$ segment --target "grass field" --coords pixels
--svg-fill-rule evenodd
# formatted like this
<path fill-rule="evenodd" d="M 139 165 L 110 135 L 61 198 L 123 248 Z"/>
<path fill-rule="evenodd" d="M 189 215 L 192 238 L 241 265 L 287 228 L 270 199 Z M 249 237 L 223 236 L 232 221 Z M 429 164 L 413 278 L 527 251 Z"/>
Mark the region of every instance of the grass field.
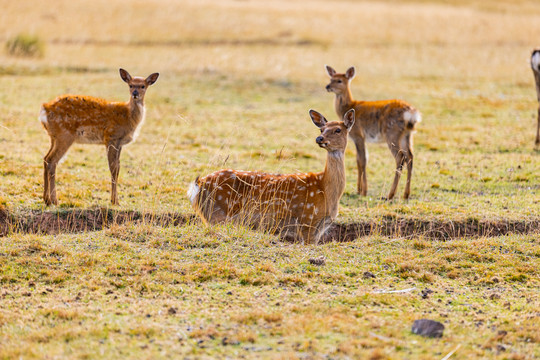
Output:
<path fill-rule="evenodd" d="M 0 358 L 118 358 L 449 359 L 532 359 L 540 357 L 539 313 L 540 303 L 540 151 L 533 146 L 538 105 L 529 60 L 531 50 L 540 44 L 540 10 L 535 1 L 271 1 L 144 1 L 98 0 L 0 1 L 0 41 L 4 43 L 24 32 L 42 39 L 46 51 L 42 57 L 14 57 L 0 50 L 0 206 L 8 209 L 7 217 L 0 211 L 6 234 L 0 238 Z M 324 63 L 342 72 L 354 64 L 357 74 L 351 86 L 356 99 L 402 98 L 421 110 L 424 119 L 415 135 L 415 166 L 410 200 L 383 201 L 393 180 L 394 160 L 385 145 L 369 144 L 368 197 L 357 196 L 355 152 L 351 143 L 346 153 L 347 185 L 337 220 L 345 226 L 367 224 L 374 229 L 367 235 L 307 246 L 284 242 L 274 236 L 230 225 L 207 227 L 195 219 L 185 193 L 195 176 L 226 168 L 292 172 L 321 171 L 327 154 L 314 143 L 319 130 L 309 120 L 308 109 L 316 109 L 332 120 L 336 119 Z M 58 207 L 43 207 L 42 159 L 50 143 L 37 118 L 41 104 L 65 93 L 93 95 L 119 101 L 128 99 L 128 89 L 117 74 L 120 66 L 141 77 L 160 71 L 160 80 L 146 93 L 147 118 L 137 142 L 123 149 L 119 191 L 121 206 L 109 209 L 110 176 L 104 147 L 75 144 L 57 171 Z M 447 326 L 442 339 L 430 339 L 411 334 L 412 321 L 422 318 L 437 320 Z M 308 259 L 324 256 L 327 264 L 316 267 Z M 97 219 L 98 226 L 79 231 Z M 402 196 L 403 178 L 397 193 Z"/>

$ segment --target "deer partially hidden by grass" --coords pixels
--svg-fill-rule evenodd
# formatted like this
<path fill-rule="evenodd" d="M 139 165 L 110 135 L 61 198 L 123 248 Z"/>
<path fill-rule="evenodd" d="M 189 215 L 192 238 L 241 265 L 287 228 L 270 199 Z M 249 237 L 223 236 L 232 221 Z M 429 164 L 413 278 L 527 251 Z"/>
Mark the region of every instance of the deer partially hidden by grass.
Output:
<path fill-rule="evenodd" d="M 537 130 L 535 143 L 536 147 L 540 145 L 540 49 L 536 49 L 532 51 L 531 60 L 531 65 L 535 79 L 537 98 L 539 103 L 538 112 L 538 119 Z"/>
<path fill-rule="evenodd" d="M 202 178 L 198 178 L 191 184 L 188 194 L 195 210 L 206 222 L 213 224 L 230 221 L 260 229 L 279 233 L 282 237 L 306 243 L 317 243 L 329 227 L 337 215 L 339 202 L 345 187 L 345 174 L 344 153 L 347 142 L 347 136 L 355 121 L 353 109 L 344 114 L 343 121 L 328 122 L 320 113 L 310 109 L 310 115 L 314 124 L 320 128 L 321 134 L 316 139 L 316 143 L 327 151 L 327 159 L 324 171 L 318 173 L 280 174 L 235 170 L 220 170 Z"/>
<path fill-rule="evenodd" d="M 138 77 L 132 77 L 125 69 L 120 69 L 120 76 L 129 86 L 131 96 L 129 102 L 111 102 L 101 99 L 88 96 L 63 95 L 48 103 L 43 104 L 40 112 L 39 119 L 50 137 L 52 145 L 44 158 L 44 202 L 48 205 L 57 203 L 57 199 L 55 181 L 56 167 L 58 163 L 73 143 L 98 144 L 106 146 L 108 160 L 112 183 L 111 196 L 112 205 L 118 205 L 117 184 L 120 167 L 120 154 L 123 146 L 135 140 L 138 135 L 145 118 L 144 96 L 148 86 L 154 84 L 158 78 L 159 74 L 155 72 L 146 78 Z"/>
<path fill-rule="evenodd" d="M 389 201 L 394 197 L 400 178 L 403 166 L 407 164 L 407 180 L 404 193 L 404 199 L 408 199 L 410 194 L 410 187 L 413 165 L 413 134 L 416 124 L 421 121 L 421 113 L 409 104 L 400 100 L 366 101 L 359 101 L 353 100 L 350 88 L 350 81 L 355 77 L 355 68 L 351 67 L 344 74 L 338 73 L 330 66 L 326 66 L 327 72 L 331 79 L 326 88 L 327 92 L 335 92 L 335 109 L 338 117 L 343 116 L 349 109 L 354 109 L 356 114 L 355 125 L 349 133 L 356 147 L 358 173 L 357 192 L 363 196 L 367 195 L 367 177 L 366 173 L 367 155 L 366 142 L 386 142 L 396 162 L 396 168 L 394 180 L 388 196 Z"/>

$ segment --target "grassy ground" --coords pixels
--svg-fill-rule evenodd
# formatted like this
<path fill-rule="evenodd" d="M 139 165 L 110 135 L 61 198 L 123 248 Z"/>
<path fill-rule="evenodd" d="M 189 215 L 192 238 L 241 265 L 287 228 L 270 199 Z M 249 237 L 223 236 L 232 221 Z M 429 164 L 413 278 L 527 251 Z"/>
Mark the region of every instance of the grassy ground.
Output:
<path fill-rule="evenodd" d="M 358 72 L 351 86 L 356 99 L 403 98 L 422 111 L 424 119 L 415 137 L 416 156 L 411 201 L 382 202 L 392 182 L 394 161 L 385 145 L 369 145 L 368 198 L 357 197 L 354 146 L 346 150 L 347 188 L 340 205 L 340 222 L 375 221 L 389 217 L 422 221 L 538 221 L 540 214 L 540 165 L 538 149 L 533 149 L 537 102 L 528 58 L 540 31 L 540 11 L 533 1 L 414 2 L 264 1 L 57 1 L 53 3 L 0 1 L 0 39 L 3 43 L 19 33 L 33 33 L 45 41 L 45 55 L 40 58 L 18 58 L 0 52 L 0 102 L 4 107 L 0 120 L 0 202 L 16 217 L 45 209 L 42 200 L 42 159 L 50 143 L 37 120 L 40 104 L 64 93 L 87 94 L 117 100 L 128 99 L 128 90 L 117 74 L 120 66 L 141 77 L 158 70 L 161 79 L 146 93 L 147 120 L 136 143 L 124 148 L 120 178 L 120 210 L 191 215 L 184 191 L 196 176 L 224 167 L 285 172 L 318 171 L 324 167 L 325 153 L 313 143 L 317 133 L 306 112 L 312 107 L 335 120 L 332 95 L 323 90 L 328 81 L 322 65 L 329 64 L 341 72 L 353 64 Z M 370 236 L 351 242 L 306 247 L 281 242 L 273 236 L 227 226 L 210 228 L 193 220 L 182 226 L 127 222 L 100 231 L 52 236 L 14 233 L 0 240 L 0 358 L 154 358 L 158 357 L 217 358 L 441 358 L 457 348 L 454 358 L 531 359 L 538 356 L 539 259 L 538 232 L 487 238 L 460 238 L 444 242 L 413 234 L 397 238 Z M 58 170 L 59 209 L 46 210 L 66 212 L 108 206 L 110 181 L 104 148 L 75 144 Z M 413 320 L 426 316 L 447 325 L 442 340 L 425 339 L 409 333 Z M 326 266 L 311 265 L 307 259 L 325 255 Z M 405 293 L 386 292 L 413 288 Z M 376 278 L 364 277 L 367 270 Z"/>

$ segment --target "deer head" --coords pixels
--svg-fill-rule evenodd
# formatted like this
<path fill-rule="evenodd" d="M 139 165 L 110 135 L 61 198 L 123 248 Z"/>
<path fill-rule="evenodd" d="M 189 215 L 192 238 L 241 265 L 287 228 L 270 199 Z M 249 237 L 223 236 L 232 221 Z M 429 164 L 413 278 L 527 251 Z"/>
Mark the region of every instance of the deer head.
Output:
<path fill-rule="evenodd" d="M 316 138 L 316 143 L 321 147 L 331 153 L 336 152 L 344 152 L 347 144 L 347 136 L 355 121 L 355 109 L 351 109 L 344 114 L 343 121 L 336 121 L 328 122 L 322 114 L 314 110 L 309 111 L 312 122 L 321 130 L 321 135 Z"/>
<path fill-rule="evenodd" d="M 129 85 L 131 98 L 137 101 L 143 101 L 146 90 L 148 87 L 156 82 L 159 76 L 159 73 L 154 73 L 148 76 L 146 79 L 141 77 L 132 77 L 127 71 L 123 69 L 119 69 L 120 75 L 124 82 L 125 82 Z"/>
<path fill-rule="evenodd" d="M 351 67 L 343 74 L 338 73 L 330 66 L 326 65 L 326 70 L 331 79 L 329 84 L 325 87 L 328 92 L 333 92 L 338 95 L 346 92 L 349 86 L 349 82 L 354 78 L 355 74 L 355 68 Z"/>

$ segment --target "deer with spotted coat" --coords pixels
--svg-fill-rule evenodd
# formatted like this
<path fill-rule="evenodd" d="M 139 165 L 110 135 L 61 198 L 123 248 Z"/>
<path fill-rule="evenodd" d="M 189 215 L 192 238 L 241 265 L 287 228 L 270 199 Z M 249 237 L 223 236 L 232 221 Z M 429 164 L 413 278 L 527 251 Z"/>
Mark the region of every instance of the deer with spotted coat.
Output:
<path fill-rule="evenodd" d="M 314 124 L 320 128 L 321 134 L 316 139 L 316 143 L 327 151 L 327 159 L 324 171 L 316 173 L 284 174 L 272 174 L 260 172 L 233 170 L 221 170 L 196 180 L 192 183 L 188 192 L 193 208 L 204 221 L 213 224 L 231 221 L 263 230 L 279 233 L 282 237 L 306 243 L 317 243 L 325 233 L 337 215 L 339 202 L 345 187 L 345 175 L 344 152 L 346 147 L 348 134 L 355 122 L 354 109 L 345 113 L 342 121 L 329 122 L 318 112 L 310 109 L 310 116 Z"/>
<path fill-rule="evenodd" d="M 44 191 L 43 198 L 46 205 L 57 204 L 57 199 L 55 182 L 56 168 L 57 164 L 66 153 L 73 143 L 96 144 L 106 145 L 109 167 L 111 174 L 111 201 L 113 205 L 118 205 L 117 184 L 120 167 L 120 154 L 123 146 L 135 140 L 138 135 L 145 118 L 144 96 L 148 86 L 154 84 L 158 78 L 159 74 L 155 72 L 146 78 L 138 77 L 132 77 L 125 69 L 119 69 L 120 76 L 129 85 L 131 98 L 128 102 L 111 102 L 98 98 L 87 96 L 63 95 L 48 103 L 43 104 L 40 112 L 39 119 L 51 139 L 51 146 L 44 159 Z"/>
<path fill-rule="evenodd" d="M 409 104 L 401 100 L 365 101 L 359 101 L 353 100 L 350 88 L 350 81 L 355 77 L 355 68 L 351 67 L 344 73 L 338 73 L 331 67 L 327 65 L 326 70 L 331 79 L 326 88 L 327 92 L 335 92 L 335 109 L 339 118 L 350 109 L 354 109 L 356 116 L 355 126 L 350 130 L 350 135 L 356 147 L 358 172 L 357 191 L 363 196 L 367 195 L 367 177 L 366 173 L 367 155 L 366 142 L 386 142 L 396 162 L 396 169 L 393 183 L 387 198 L 391 200 L 394 196 L 397 188 L 404 164 L 407 164 L 407 180 L 404 193 L 404 199 L 408 199 L 410 194 L 410 187 L 413 165 L 413 134 L 416 124 L 421 121 L 421 113 Z"/>
<path fill-rule="evenodd" d="M 538 120 L 537 128 L 535 144 L 536 146 L 540 146 L 540 49 L 536 49 L 532 51 L 531 60 L 531 65 L 535 79 L 537 98 L 539 103 L 538 112 L 538 117 L 537 122 Z"/>

